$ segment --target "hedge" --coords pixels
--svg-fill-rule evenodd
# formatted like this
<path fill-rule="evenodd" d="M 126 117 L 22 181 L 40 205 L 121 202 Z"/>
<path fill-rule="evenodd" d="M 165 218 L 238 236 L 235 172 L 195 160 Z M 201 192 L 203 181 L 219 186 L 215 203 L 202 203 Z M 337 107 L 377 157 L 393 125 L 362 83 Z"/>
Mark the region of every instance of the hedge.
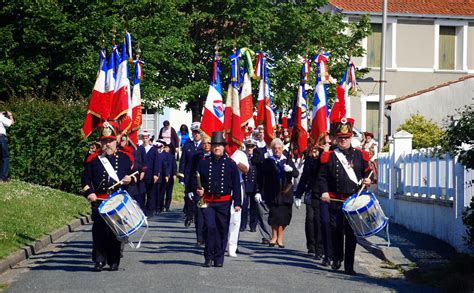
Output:
<path fill-rule="evenodd" d="M 34 99 L 30 100 L 11 100 L 3 105 L 4 110 L 10 110 L 13 114 L 15 122 L 7 131 L 10 156 L 10 176 L 20 180 L 47 186 L 69 192 L 76 193 L 80 192 L 80 178 L 83 167 L 83 162 L 87 148 L 87 143 L 82 139 L 81 130 L 86 111 L 85 103 L 74 101 L 50 101 Z"/>

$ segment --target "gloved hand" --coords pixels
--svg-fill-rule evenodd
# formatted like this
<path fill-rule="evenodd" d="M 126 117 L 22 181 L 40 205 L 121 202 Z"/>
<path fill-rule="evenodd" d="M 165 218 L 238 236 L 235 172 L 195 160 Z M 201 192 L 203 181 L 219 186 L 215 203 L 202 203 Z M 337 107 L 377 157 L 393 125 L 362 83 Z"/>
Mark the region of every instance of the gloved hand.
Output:
<path fill-rule="evenodd" d="M 284 171 L 287 172 L 292 172 L 293 170 L 293 169 L 290 165 L 286 164 L 284 164 Z"/>
<path fill-rule="evenodd" d="M 191 200 L 193 200 L 193 195 L 194 197 L 193 192 L 189 192 L 187 195 L 187 197 Z"/>
<path fill-rule="evenodd" d="M 299 209 L 301 205 L 302 201 L 301 198 L 295 198 L 294 196 L 294 202 L 297 209 Z"/>
<path fill-rule="evenodd" d="M 255 201 L 258 203 L 261 203 L 263 201 L 262 198 L 261 194 L 260 193 L 256 193 L 254 199 L 255 197 Z"/>

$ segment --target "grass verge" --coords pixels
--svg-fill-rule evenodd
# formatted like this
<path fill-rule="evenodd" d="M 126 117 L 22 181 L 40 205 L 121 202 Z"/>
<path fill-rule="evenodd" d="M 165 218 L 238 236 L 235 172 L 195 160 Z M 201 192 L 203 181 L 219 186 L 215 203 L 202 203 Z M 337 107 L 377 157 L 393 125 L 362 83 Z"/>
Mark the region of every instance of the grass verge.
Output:
<path fill-rule="evenodd" d="M 15 180 L 5 183 L 0 183 L 0 259 L 2 259 L 18 249 L 55 230 L 67 224 L 79 216 L 88 214 L 90 211 L 90 207 L 85 198 L 72 194 L 46 187 Z"/>
<path fill-rule="evenodd" d="M 173 188 L 172 199 L 173 202 L 176 203 L 180 203 L 184 202 L 184 186 L 179 183 L 178 180 L 176 180 Z"/>

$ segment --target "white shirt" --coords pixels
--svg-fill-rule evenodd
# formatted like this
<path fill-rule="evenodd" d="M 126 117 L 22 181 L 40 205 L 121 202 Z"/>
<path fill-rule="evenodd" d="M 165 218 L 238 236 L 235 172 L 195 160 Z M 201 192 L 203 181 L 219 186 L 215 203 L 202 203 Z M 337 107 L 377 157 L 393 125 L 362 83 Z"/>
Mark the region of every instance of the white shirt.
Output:
<path fill-rule="evenodd" d="M 2 134 L 6 136 L 6 128 L 10 127 L 12 123 L 12 120 L 7 118 L 2 114 L 0 114 L 0 135 L 2 135 Z"/>
<path fill-rule="evenodd" d="M 236 150 L 232 155 L 231 157 L 234 162 L 238 165 L 240 163 L 249 168 L 249 163 L 247 155 L 243 151 L 239 150 Z M 242 172 L 238 169 L 241 184 L 243 181 Z"/>
<path fill-rule="evenodd" d="M 144 147 L 147 154 L 149 151 L 152 147 L 153 146 L 149 144 L 145 146 Z"/>

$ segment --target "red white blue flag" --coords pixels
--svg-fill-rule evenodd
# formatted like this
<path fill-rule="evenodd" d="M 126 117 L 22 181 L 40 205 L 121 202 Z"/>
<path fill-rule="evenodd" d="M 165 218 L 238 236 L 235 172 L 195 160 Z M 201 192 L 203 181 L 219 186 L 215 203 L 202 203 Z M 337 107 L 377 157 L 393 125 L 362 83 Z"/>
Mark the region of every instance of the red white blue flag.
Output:
<path fill-rule="evenodd" d="M 293 104 L 292 121 L 292 140 L 298 148 L 298 152 L 302 153 L 306 150 L 308 143 L 308 122 L 307 118 L 306 89 L 307 82 L 309 81 L 310 67 L 310 61 L 305 58 L 301 69 L 301 77 L 298 92 Z"/>
<path fill-rule="evenodd" d="M 326 84 L 329 83 L 329 76 L 327 64 L 328 59 L 329 55 L 326 53 L 321 53 L 315 56 L 314 61 L 316 64 L 316 73 L 317 75 L 313 102 L 312 123 L 311 122 L 312 127 L 310 137 L 313 144 L 316 143 L 320 134 L 328 130 L 327 109 L 327 95 Z"/>
<path fill-rule="evenodd" d="M 274 138 L 274 130 L 276 126 L 276 121 L 274 112 L 272 104 L 272 99 L 270 87 L 270 83 L 268 75 L 268 71 L 266 62 L 266 58 L 263 52 L 257 52 L 257 56 L 256 67 L 255 71 L 256 77 L 260 79 L 259 88 L 258 98 L 257 113 L 257 125 L 264 125 L 264 138 L 265 142 L 269 145 Z"/>
<path fill-rule="evenodd" d="M 91 133 L 98 125 L 102 121 L 107 120 L 109 113 L 110 104 L 107 103 L 106 86 L 106 80 L 107 64 L 105 56 L 105 49 L 102 49 L 99 56 L 100 63 L 100 67 L 93 90 L 89 101 L 88 110 L 83 124 L 82 131 L 83 137 L 87 138 Z"/>
<path fill-rule="evenodd" d="M 113 97 L 111 111 L 111 119 L 116 120 L 120 123 L 120 130 L 124 132 L 128 131 L 131 127 L 132 118 L 131 103 L 131 93 L 126 50 L 126 46 L 124 42 L 122 45 L 121 61 L 118 67 L 116 76 L 114 96 Z"/>
<path fill-rule="evenodd" d="M 224 115 L 224 127 L 226 134 L 227 145 L 226 150 L 230 155 L 243 144 L 244 137 L 244 133 L 241 126 L 240 105 L 239 86 L 240 88 L 240 58 L 241 54 L 239 49 L 234 54 L 228 57 L 231 62 L 231 80 L 229 84 Z"/>
<path fill-rule="evenodd" d="M 142 118 L 141 95 L 141 87 L 140 82 L 143 76 L 142 72 L 142 68 L 144 61 L 138 59 L 134 61 L 135 65 L 135 70 L 134 83 L 131 101 L 132 121 L 129 137 L 130 140 L 136 147 L 138 143 L 138 131 L 142 124 Z"/>
<path fill-rule="evenodd" d="M 253 67 L 252 62 L 252 56 L 256 54 L 248 48 L 243 48 L 239 51 L 241 51 L 243 62 L 243 69 L 241 72 L 243 73 L 242 82 L 240 90 L 240 114 L 242 127 L 248 124 L 253 118 L 253 102 L 252 91 L 251 78 L 255 76 Z"/>
<path fill-rule="evenodd" d="M 222 92 L 220 76 L 220 68 L 219 64 L 220 60 L 218 55 L 216 54 L 214 58 L 213 65 L 213 71 L 208 93 L 204 107 L 201 122 L 201 129 L 207 136 L 211 137 L 213 132 L 220 131 L 224 131 L 224 108 L 222 96 Z"/>
<path fill-rule="evenodd" d="M 346 101 L 348 97 L 350 89 L 356 87 L 355 66 L 352 61 L 349 61 L 348 65 L 340 84 L 336 87 L 336 99 L 331 110 L 330 117 L 330 122 L 337 121 L 346 116 Z"/>

